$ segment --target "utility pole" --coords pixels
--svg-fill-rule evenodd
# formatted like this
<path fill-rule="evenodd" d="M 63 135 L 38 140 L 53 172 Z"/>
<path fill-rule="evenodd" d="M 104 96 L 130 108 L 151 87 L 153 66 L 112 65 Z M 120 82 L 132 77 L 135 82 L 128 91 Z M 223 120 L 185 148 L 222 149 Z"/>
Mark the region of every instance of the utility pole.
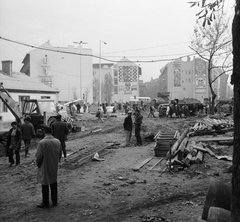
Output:
<path fill-rule="evenodd" d="M 99 86 L 100 94 L 99 92 L 100 98 L 99 100 L 100 104 L 102 103 L 101 98 L 101 43 L 107 44 L 107 43 L 101 40 L 100 39 L 99 50 Z"/>
<path fill-rule="evenodd" d="M 81 65 L 81 52 L 82 54 L 81 49 L 81 44 L 87 44 L 87 42 L 80 41 L 78 42 L 72 42 L 75 44 L 79 44 L 80 52 L 80 97 L 78 97 L 82 100 L 83 99 L 82 88 L 82 80 Z"/>

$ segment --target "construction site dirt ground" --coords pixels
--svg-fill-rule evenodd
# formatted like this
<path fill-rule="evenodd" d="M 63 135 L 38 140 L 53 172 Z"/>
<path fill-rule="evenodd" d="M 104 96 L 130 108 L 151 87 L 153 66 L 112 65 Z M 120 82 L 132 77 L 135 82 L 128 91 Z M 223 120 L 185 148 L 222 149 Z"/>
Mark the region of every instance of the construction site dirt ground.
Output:
<path fill-rule="evenodd" d="M 29 157 L 25 158 L 23 148 L 21 154 L 21 165 L 8 167 L 9 163 L 7 157 L 0 157 L 0 221 L 69 221 L 92 222 L 129 222 L 152 221 L 173 221 L 177 222 L 198 221 L 202 213 L 208 187 L 213 178 L 229 184 L 231 183 L 231 174 L 229 170 L 232 161 L 219 160 L 207 154 L 204 155 L 204 160 L 202 164 L 193 164 L 188 168 L 178 172 L 171 173 L 167 171 L 161 173 L 166 166 L 165 160 L 152 169 L 150 168 L 160 159 L 154 156 L 154 142 L 143 140 L 143 146 L 134 146 L 136 140 L 133 132 L 131 147 L 125 147 L 125 134 L 123 128 L 123 121 L 126 115 L 119 115 L 105 119 L 104 123 L 96 122 L 94 115 L 92 119 L 87 118 L 87 114 L 82 114 L 82 123 L 86 131 L 72 133 L 68 136 L 67 147 L 68 157 L 60 162 L 58 177 L 58 200 L 59 204 L 56 208 L 41 209 L 36 206 L 41 203 L 41 185 L 36 182 L 36 172 L 37 168 L 34 162 L 34 158 L 37 144 L 33 141 Z M 160 130 L 166 132 L 182 131 L 197 119 L 196 118 L 184 119 L 161 119 L 147 118 L 147 113 L 143 113 L 143 125 L 142 138 L 151 135 L 155 135 Z M 75 162 L 71 163 L 71 155 L 89 149 L 93 151 L 95 147 L 100 148 L 108 147 L 98 153 L 102 161 L 87 161 L 83 164 L 77 165 L 77 156 Z M 149 157 L 154 158 L 137 171 L 132 170 Z M 226 147 L 222 152 L 226 155 L 232 155 L 232 147 Z"/>

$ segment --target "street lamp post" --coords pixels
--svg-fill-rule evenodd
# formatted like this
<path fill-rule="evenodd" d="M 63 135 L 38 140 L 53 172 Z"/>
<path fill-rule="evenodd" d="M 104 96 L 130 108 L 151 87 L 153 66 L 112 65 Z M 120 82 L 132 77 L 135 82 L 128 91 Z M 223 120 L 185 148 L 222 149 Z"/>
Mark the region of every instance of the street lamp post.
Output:
<path fill-rule="evenodd" d="M 101 40 L 100 39 L 99 48 L 99 87 L 100 93 L 99 91 L 100 99 L 99 98 L 100 105 L 102 101 L 101 100 L 101 43 L 107 44 L 107 43 Z"/>
<path fill-rule="evenodd" d="M 79 44 L 80 52 L 80 97 L 78 97 L 82 100 L 83 99 L 82 88 L 82 80 L 81 65 L 81 44 L 87 44 L 87 42 L 80 41 L 78 42 L 74 42 L 72 43 Z"/>

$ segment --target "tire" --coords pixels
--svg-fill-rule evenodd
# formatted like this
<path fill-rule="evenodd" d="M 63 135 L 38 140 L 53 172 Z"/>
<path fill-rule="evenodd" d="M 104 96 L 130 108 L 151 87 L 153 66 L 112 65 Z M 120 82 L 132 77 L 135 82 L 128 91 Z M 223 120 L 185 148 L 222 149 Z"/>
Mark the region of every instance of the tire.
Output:
<path fill-rule="evenodd" d="M 54 117 L 50 117 L 47 122 L 47 125 L 50 126 L 55 122 L 56 122 L 56 118 Z"/>

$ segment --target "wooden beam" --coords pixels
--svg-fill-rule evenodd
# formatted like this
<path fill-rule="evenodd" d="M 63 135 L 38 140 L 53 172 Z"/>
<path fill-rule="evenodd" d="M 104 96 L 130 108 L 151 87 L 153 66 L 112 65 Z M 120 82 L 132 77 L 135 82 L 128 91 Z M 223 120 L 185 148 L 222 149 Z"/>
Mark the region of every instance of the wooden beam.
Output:
<path fill-rule="evenodd" d="M 151 170 L 159 163 L 164 159 L 162 158 L 160 159 L 150 168 L 148 169 Z"/>
<path fill-rule="evenodd" d="M 143 161 L 132 169 L 135 171 L 137 171 L 141 168 L 147 163 L 154 158 L 152 157 L 151 157 L 147 158 L 147 159 Z"/>
<path fill-rule="evenodd" d="M 216 137 L 212 138 L 196 138 L 195 142 L 196 141 L 233 141 L 233 137 Z"/>

